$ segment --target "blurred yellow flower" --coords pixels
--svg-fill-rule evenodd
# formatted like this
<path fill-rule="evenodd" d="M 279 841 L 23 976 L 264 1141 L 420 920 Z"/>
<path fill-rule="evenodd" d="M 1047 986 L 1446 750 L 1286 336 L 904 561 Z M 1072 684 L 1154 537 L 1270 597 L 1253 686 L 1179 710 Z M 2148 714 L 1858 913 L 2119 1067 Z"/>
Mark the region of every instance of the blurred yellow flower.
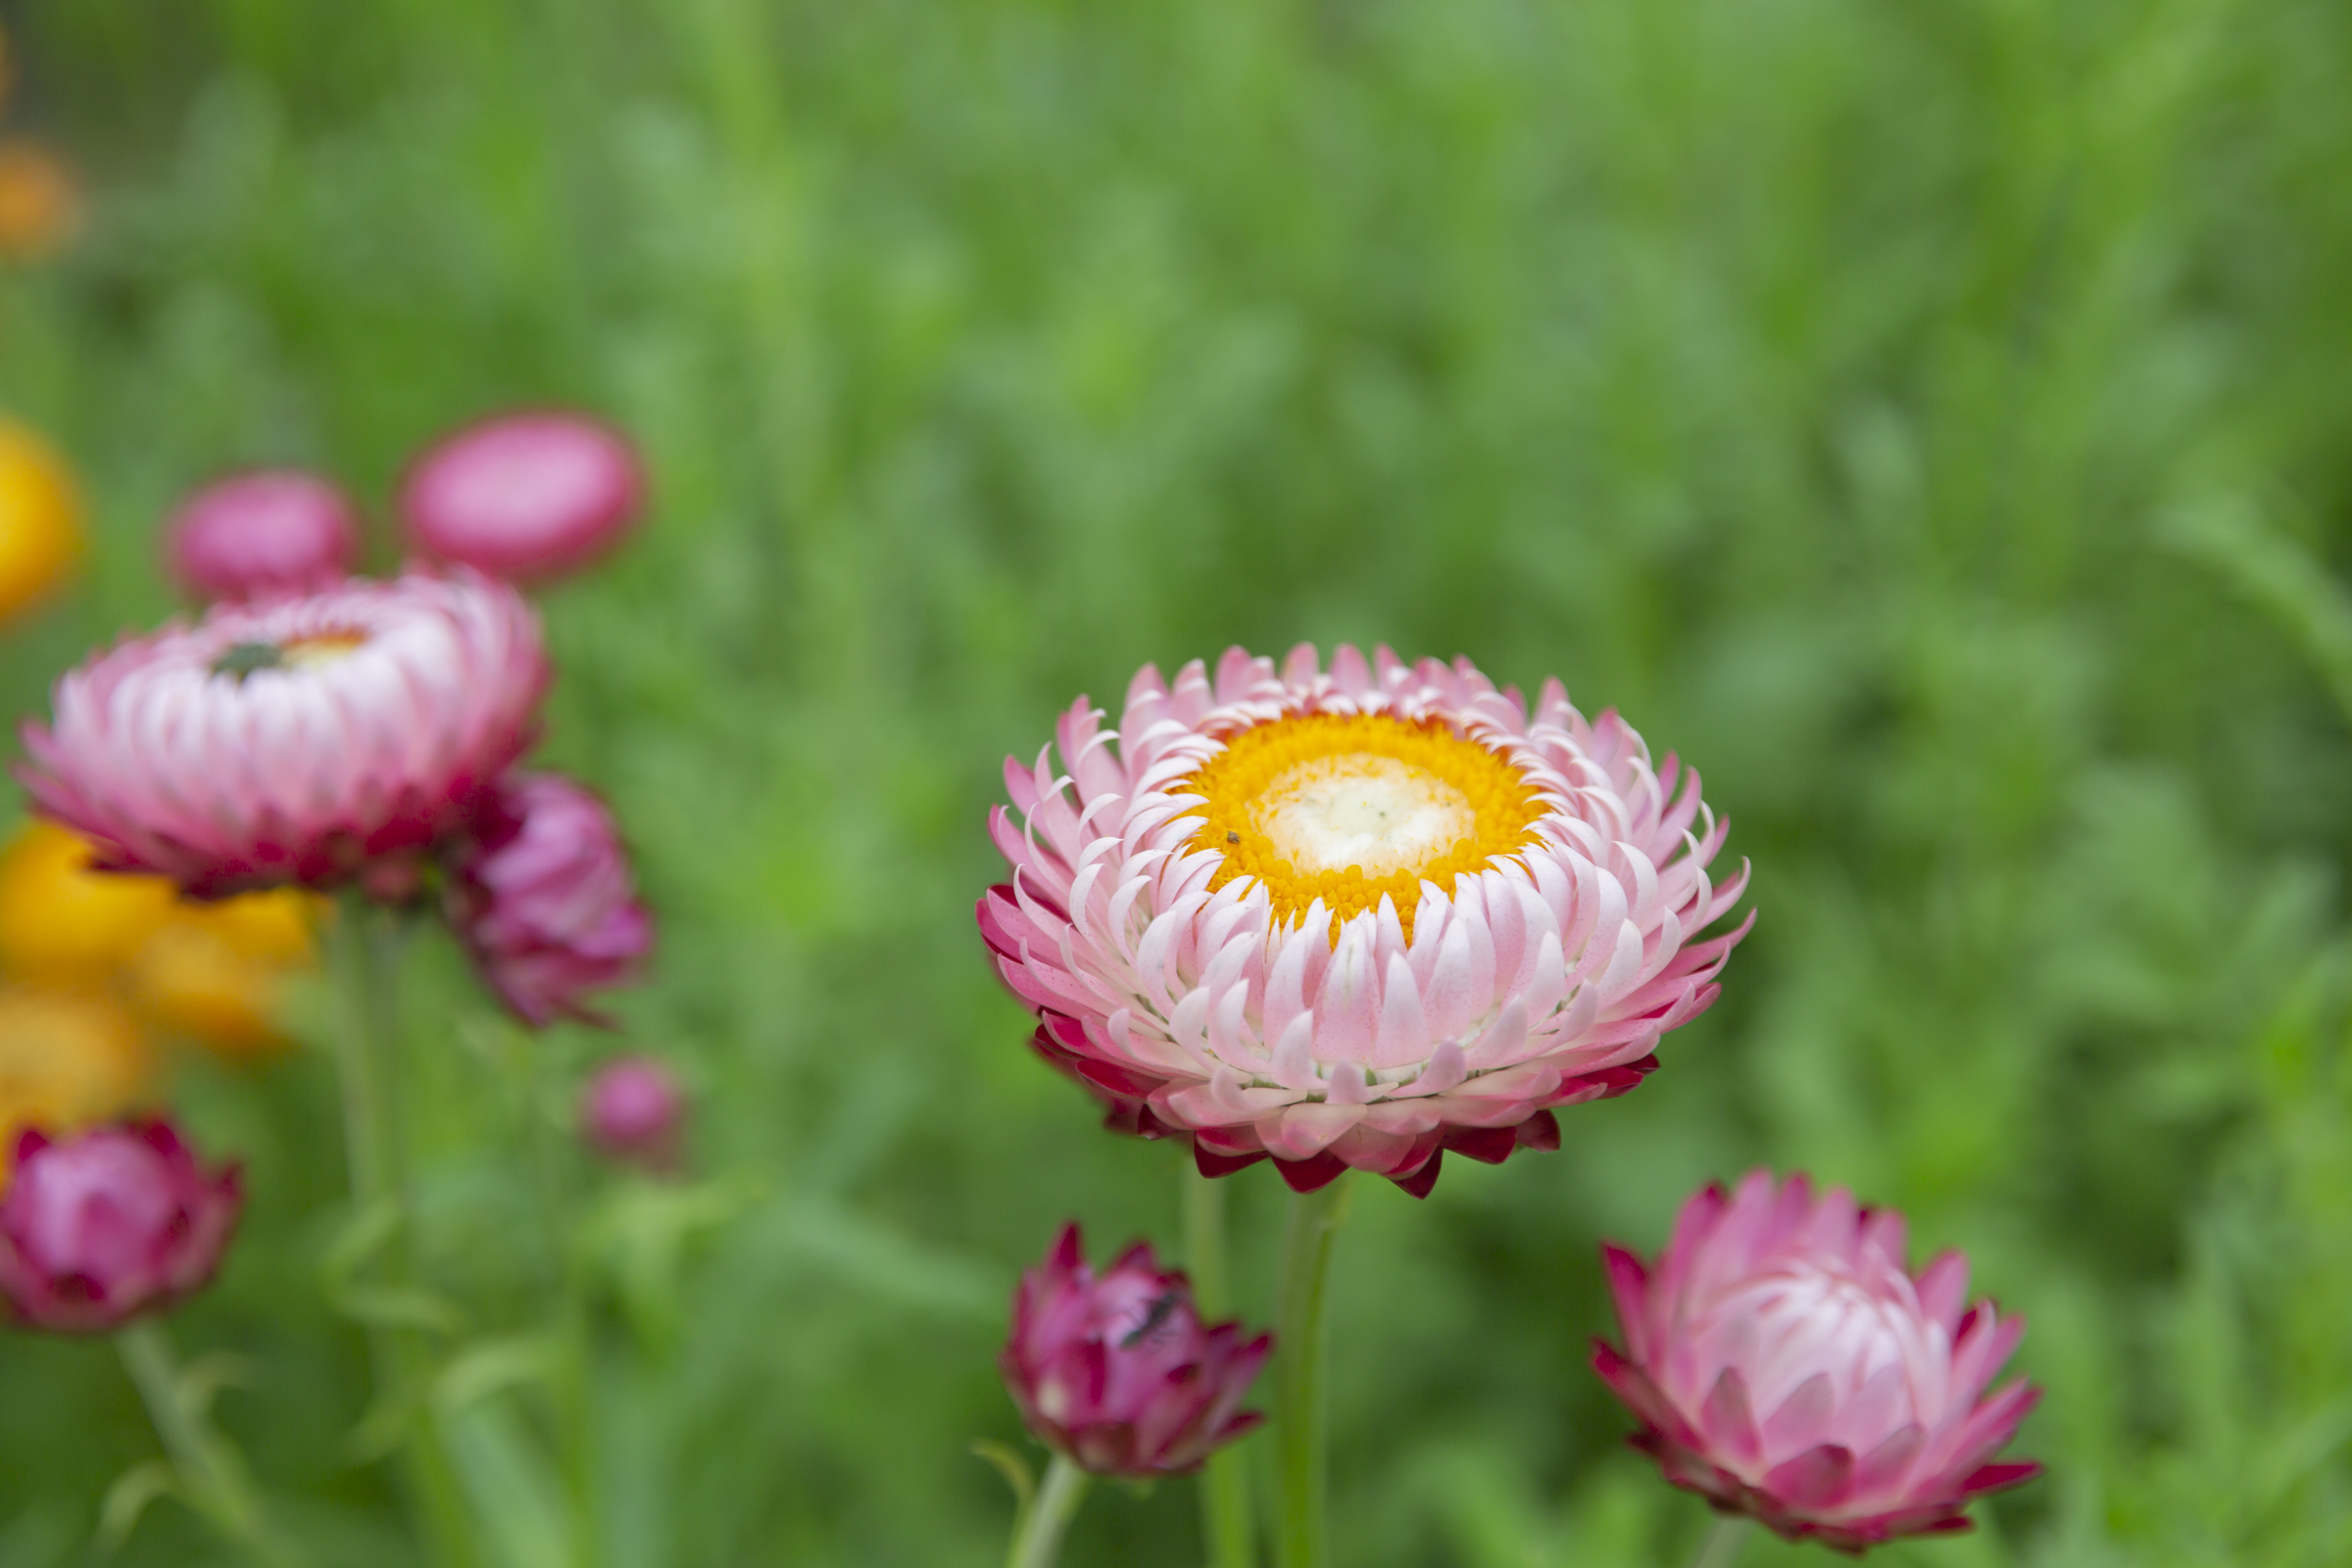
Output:
<path fill-rule="evenodd" d="M 12 616 L 55 587 L 77 556 L 81 547 L 80 504 L 72 476 L 61 459 L 44 441 L 24 427 L 0 417 L 0 620 Z"/>
<path fill-rule="evenodd" d="M 0 855 L 0 965 L 19 983 L 48 988 L 114 991 L 127 998 L 155 1028 L 186 1036 L 231 1059 L 248 1057 L 282 1045 L 272 1018 L 285 978 L 315 961 L 313 927 L 323 902 L 292 889 L 251 894 L 210 904 L 181 900 L 167 879 L 88 870 L 88 846 L 69 830 L 36 818 Z"/>
<path fill-rule="evenodd" d="M 17 1135 L 26 1126 L 72 1129 L 118 1117 L 137 1105 L 152 1078 L 150 1054 L 140 1031 L 122 1004 L 96 994 L 41 991 L 7 985 L 0 988 L 0 1158 L 12 1157 Z"/>
<path fill-rule="evenodd" d="M 80 208 L 74 182 L 63 164 L 52 153 L 33 143 L 12 139 L 0 142 L 0 255 L 15 259 L 33 259 L 52 253 L 73 235 Z"/>

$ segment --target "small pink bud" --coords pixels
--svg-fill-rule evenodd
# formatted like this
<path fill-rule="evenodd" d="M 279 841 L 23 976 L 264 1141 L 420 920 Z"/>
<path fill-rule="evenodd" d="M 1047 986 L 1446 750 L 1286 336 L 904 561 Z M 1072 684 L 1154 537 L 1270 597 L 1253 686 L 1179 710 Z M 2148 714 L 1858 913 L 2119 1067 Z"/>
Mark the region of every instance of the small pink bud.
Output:
<path fill-rule="evenodd" d="M 1091 1473 L 1140 1479 L 1195 1471 L 1214 1450 L 1253 1430 L 1263 1416 L 1239 1407 L 1273 1348 L 1269 1334 L 1245 1341 L 1239 1321 L 1203 1328 L 1185 1274 L 1159 1270 L 1151 1248 L 1139 1242 L 1098 1277 L 1085 1260 L 1078 1227 L 1069 1223 L 1045 1260 L 1022 1276 L 999 1368 L 1028 1427 L 1040 1440 Z"/>
<path fill-rule="evenodd" d="M 187 592 L 201 599 L 233 601 L 318 591 L 336 586 L 353 570 L 361 551 L 361 533 L 354 507 L 336 486 L 321 477 L 296 470 L 257 470 L 227 477 L 195 492 L 184 501 L 168 525 L 166 547 L 170 570 Z"/>
<path fill-rule="evenodd" d="M 653 942 L 652 918 L 637 899 L 629 860 L 609 808 L 586 787 L 559 775 L 518 773 L 502 778 L 479 839 L 453 869 L 446 894 L 450 922 L 470 952 L 484 980 L 519 1018 L 538 1028 L 563 1015 L 597 1024 L 606 1021 L 587 1004 L 588 993 L 631 982 Z"/>
<path fill-rule="evenodd" d="M 671 1069 L 660 1059 L 644 1055 L 623 1055 L 605 1062 L 590 1077 L 582 1097 L 581 1123 L 583 1134 L 592 1147 L 609 1158 L 662 1172 L 675 1169 L 686 1098 Z"/>
<path fill-rule="evenodd" d="M 582 416 L 553 411 L 501 416 L 469 425 L 433 445 L 414 463 L 400 493 L 400 508 L 415 548 L 435 559 L 466 564 L 491 574 L 519 582 L 544 581 L 573 572 L 612 548 L 637 520 L 645 489 L 641 466 L 627 438 L 608 424 Z"/>
<path fill-rule="evenodd" d="M 199 1290 L 211 1280 L 236 1223 L 242 1203 L 239 1169 L 232 1164 L 207 1173 L 168 1120 L 106 1126 L 54 1142 L 36 1129 L 22 1133 L 16 1151 L 13 1178 L 0 1203 L 0 1293 L 26 1326 L 76 1335 L 110 1331 L 141 1313 L 167 1309 Z"/>

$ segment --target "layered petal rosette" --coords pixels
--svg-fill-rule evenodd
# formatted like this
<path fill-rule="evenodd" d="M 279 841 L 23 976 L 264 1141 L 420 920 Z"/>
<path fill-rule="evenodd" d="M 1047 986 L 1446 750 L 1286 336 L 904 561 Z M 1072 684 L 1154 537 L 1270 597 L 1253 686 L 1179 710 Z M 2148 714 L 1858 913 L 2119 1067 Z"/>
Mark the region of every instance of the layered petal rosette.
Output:
<path fill-rule="evenodd" d="M 1595 1344 L 1595 1369 L 1642 1424 L 1631 1442 L 1657 1459 L 1670 1482 L 1705 1495 L 1718 1509 L 1749 1515 L 1783 1535 L 1855 1552 L 1901 1536 L 1965 1531 L 1972 1499 L 2034 1478 L 2038 1463 L 1993 1461 L 2039 1396 L 2023 1378 L 1985 1392 L 2022 1338 L 2023 1319 L 1999 1316 L 1988 1300 L 1966 1306 L 1967 1260 L 1945 1251 L 1915 1276 L 1907 1268 L 1904 1219 L 1890 1209 L 1860 1207 L 1842 1188 L 1817 1197 L 1801 1174 L 1781 1185 L 1759 1169 L 1732 1195 L 1713 1185 L 1685 1203 L 1668 1247 L 1652 1267 L 1613 1245 L 1604 1253 L 1626 1348 Z"/>
<path fill-rule="evenodd" d="M 233 1164 L 208 1172 L 169 1121 L 145 1121 L 95 1129 L 55 1142 L 39 1130 L 23 1131 L 15 1148 L 13 1176 L 0 1202 L 0 1295 L 27 1326 L 64 1333 L 107 1332 L 143 1313 L 169 1308 L 210 1283 L 243 1206 L 239 1171 Z"/>
<path fill-rule="evenodd" d="M 478 822 L 499 775 L 528 744 L 549 673 L 536 615 L 513 589 L 468 571 L 442 576 L 416 572 L 388 582 L 357 580 L 310 597 L 216 607 L 201 618 L 118 644 L 59 679 L 51 724 L 25 724 L 26 762 L 17 772 L 40 811 L 91 839 L 100 868 L 161 873 L 201 898 L 288 883 L 326 889 L 357 879 L 383 897 L 412 892 L 424 857 Z"/>
<path fill-rule="evenodd" d="M 555 774 L 517 774 L 504 782 L 481 836 L 459 859 L 448 882 L 449 922 L 472 955 L 483 979 L 520 1019 L 539 1028 L 561 1016 L 603 1023 L 589 1002 L 590 993 L 631 982 L 653 943 L 653 919 L 636 896 L 632 867 L 611 812 L 593 791 Z"/>
<path fill-rule="evenodd" d="M 1200 1322 L 1189 1282 L 1181 1271 L 1161 1271 L 1149 1245 L 1139 1242 L 1098 1276 L 1085 1260 L 1078 1227 L 1066 1224 L 1045 1261 L 1023 1275 L 1014 1301 L 1010 1335 L 1000 1358 L 1001 1372 L 1026 1423 L 1041 1441 L 1088 1472 L 1142 1480 L 1197 1470 L 1215 1449 L 1249 1433 L 1263 1418 L 1239 1406 L 1272 1349 L 1271 1335 L 1245 1340 L 1238 1321 L 1206 1328 Z"/>
<path fill-rule="evenodd" d="M 1033 765 L 1007 760 L 1011 806 L 992 812 L 992 832 L 1012 875 L 981 900 L 977 918 L 1004 979 L 1041 1017 L 1035 1047 L 1108 1102 L 1111 1124 L 1149 1136 L 1183 1135 L 1212 1176 L 1271 1155 L 1292 1187 L 1305 1192 L 1358 1166 L 1425 1195 L 1447 1149 L 1495 1162 L 1519 1147 L 1557 1147 L 1552 1107 L 1626 1092 L 1654 1067 L 1657 1039 L 1712 1003 L 1716 976 L 1747 926 L 1699 940 L 1741 895 L 1746 869 L 1719 887 L 1706 874 L 1727 831 L 1702 803 L 1696 771 L 1652 763 L 1641 737 L 1611 710 L 1589 722 L 1552 680 L 1530 708 L 1469 665 L 1338 649 L 1327 669 L 1304 644 L 1281 663 L 1229 650 L 1212 677 L 1196 662 L 1169 684 L 1149 665 L 1135 678 L 1115 731 L 1082 698 Z"/>

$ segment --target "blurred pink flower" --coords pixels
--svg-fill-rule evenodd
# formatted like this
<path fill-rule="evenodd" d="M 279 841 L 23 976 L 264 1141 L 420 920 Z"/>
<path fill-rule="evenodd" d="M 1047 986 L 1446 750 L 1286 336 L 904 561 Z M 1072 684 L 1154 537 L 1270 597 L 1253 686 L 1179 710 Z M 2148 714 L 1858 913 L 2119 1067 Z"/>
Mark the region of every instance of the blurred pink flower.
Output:
<path fill-rule="evenodd" d="M 1218 1175 L 1271 1154 L 1293 1188 L 1309 1191 L 1354 1165 L 1425 1195 L 1447 1149 L 1495 1162 L 1519 1147 L 1557 1147 L 1550 1107 L 1624 1093 L 1654 1067 L 1658 1038 L 1707 1007 L 1740 928 L 1697 942 L 1744 890 L 1745 870 L 1720 888 L 1705 875 L 1727 830 L 1702 804 L 1695 770 L 1653 769 L 1642 739 L 1611 710 L 1590 722 L 1547 681 L 1532 713 L 1515 690 L 1498 691 L 1474 666 L 1338 648 L 1327 670 L 1303 644 L 1281 664 L 1230 649 L 1211 679 L 1196 661 L 1170 686 L 1149 665 L 1134 679 L 1116 731 L 1082 699 L 1059 721 L 1059 757 L 1005 764 L 1012 808 L 996 808 L 990 826 L 1013 875 L 980 900 L 978 921 L 1005 982 L 1041 1015 L 1036 1049 L 1109 1103 L 1111 1125 L 1152 1136 L 1189 1136 L 1201 1170 Z"/>
<path fill-rule="evenodd" d="M 1987 1396 L 1985 1390 L 2022 1338 L 2023 1320 L 1998 1317 L 1988 1300 L 1965 1308 L 1967 1261 L 1947 1250 L 1915 1277 L 1907 1271 L 1904 1219 L 1889 1209 L 1859 1208 L 1843 1188 L 1816 1198 L 1802 1174 L 1777 1188 L 1769 1171 L 1754 1171 L 1732 1198 L 1713 1185 L 1689 1200 L 1654 1269 L 1615 1245 L 1603 1249 L 1626 1350 L 1595 1342 L 1595 1369 L 1643 1425 L 1632 1442 L 1658 1460 L 1668 1480 L 1794 1540 L 1810 1538 L 1851 1552 L 1903 1536 L 1968 1530 L 1964 1509 L 1977 1496 L 2033 1479 L 2036 1462 L 1990 1462 L 2039 1396 L 2022 1378 Z"/>
<path fill-rule="evenodd" d="M 448 887 L 450 919 L 487 982 L 518 1016 L 537 1027 L 561 1016 L 603 1022 L 586 1004 L 587 993 L 631 982 L 654 938 L 651 917 L 636 897 L 630 863 L 610 811 L 594 794 L 574 781 L 553 774 L 516 774 L 504 781 L 480 838 L 453 868 Z"/>
<path fill-rule="evenodd" d="M 1271 1350 L 1273 1340 L 1264 1333 L 1245 1343 L 1238 1321 L 1202 1328 L 1184 1273 L 1160 1270 L 1148 1244 L 1136 1244 L 1098 1278 L 1084 1259 L 1078 1227 L 1066 1224 L 1044 1262 L 1023 1275 L 1015 1298 L 1009 1339 L 1000 1357 L 1000 1369 L 1025 1422 L 1040 1440 L 1091 1473 L 1141 1479 L 1193 1471 L 1213 1451 L 1255 1428 L 1263 1416 L 1238 1408 Z"/>
<path fill-rule="evenodd" d="M 588 1143 L 606 1157 L 660 1172 L 672 1170 L 677 1162 L 679 1137 L 686 1107 L 685 1097 L 673 1071 L 658 1057 L 633 1054 L 603 1062 L 592 1074 L 581 1097 L 581 1128 Z"/>
<path fill-rule="evenodd" d="M 415 572 L 388 583 L 355 579 L 313 597 L 215 607 L 192 626 L 177 622 L 96 656 L 56 682 L 52 724 L 26 723 L 22 737 L 29 760 L 17 770 L 38 810 L 92 840 L 100 867 L 163 873 L 204 898 L 291 882 L 324 889 L 357 879 L 381 898 L 409 897 L 426 856 L 478 821 L 498 776 L 527 745 L 549 673 L 536 615 L 514 589 L 464 570 L 446 577 Z"/>
<path fill-rule="evenodd" d="M 567 412 L 526 412 L 484 419 L 444 438 L 416 460 L 400 491 L 400 508 L 414 545 L 428 557 L 465 564 L 508 579 L 534 583 L 567 574 L 607 552 L 628 532 L 640 513 L 645 485 L 639 459 L 623 434 L 602 421 Z"/>
<path fill-rule="evenodd" d="M 169 1308 L 208 1284 L 236 1224 L 242 1202 L 239 1172 L 233 1164 L 207 1173 L 168 1120 L 101 1127 L 53 1142 L 38 1130 L 26 1130 L 18 1139 L 12 1180 L 0 1201 L 0 1291 L 24 1324 L 66 1334 L 108 1332 L 140 1313 Z"/>
<path fill-rule="evenodd" d="M 193 596 L 207 600 L 238 600 L 325 591 L 339 584 L 357 565 L 362 542 L 355 509 L 342 491 L 325 478 L 296 470 L 259 470 L 228 476 L 194 493 L 183 502 L 167 527 L 166 552 L 172 574 Z"/>

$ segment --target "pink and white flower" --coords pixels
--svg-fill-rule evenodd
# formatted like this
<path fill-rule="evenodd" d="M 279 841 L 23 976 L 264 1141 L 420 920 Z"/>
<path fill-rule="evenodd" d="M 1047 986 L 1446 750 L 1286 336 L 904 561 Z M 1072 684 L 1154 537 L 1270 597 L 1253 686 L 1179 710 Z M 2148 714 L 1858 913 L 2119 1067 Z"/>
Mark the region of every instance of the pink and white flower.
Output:
<path fill-rule="evenodd" d="M 234 1165 L 207 1172 L 170 1122 L 159 1120 L 97 1128 L 56 1141 L 31 1128 L 19 1135 L 12 1179 L 0 1203 L 0 1292 L 21 1321 L 31 1327 L 63 1333 L 105 1333 L 141 1314 L 169 1308 L 210 1283 L 243 1206 L 239 1171 Z"/>
<path fill-rule="evenodd" d="M 592 992 L 630 983 L 653 943 L 652 918 L 637 898 L 631 865 L 612 813 L 593 791 L 556 774 L 516 774 L 504 781 L 477 836 L 453 864 L 447 898 L 449 922 L 474 957 L 481 976 L 516 1015 L 538 1028 L 561 1016 L 603 1023 L 587 1000 Z"/>
<path fill-rule="evenodd" d="M 1266 1333 L 1246 1341 L 1238 1321 L 1205 1327 L 1199 1320 L 1189 1282 L 1181 1271 L 1161 1271 L 1149 1245 L 1138 1242 L 1098 1277 L 1085 1259 L 1078 1227 L 1065 1224 L 1047 1259 L 1023 1275 L 1015 1298 L 1009 1338 L 1000 1357 L 1001 1372 L 1026 1423 L 1041 1441 L 1091 1473 L 1142 1480 L 1197 1470 L 1212 1451 L 1255 1429 L 1263 1416 L 1239 1407 L 1273 1348 Z"/>
<path fill-rule="evenodd" d="M 536 707 L 551 677 L 535 613 L 512 588 L 463 570 L 444 577 L 415 572 L 388 583 L 356 579 L 310 597 L 215 607 L 193 625 L 177 622 L 101 653 L 57 681 L 52 723 L 27 722 L 22 735 L 28 759 L 17 771 L 38 810 L 91 840 L 101 868 L 160 873 L 201 898 L 289 883 L 326 889 L 357 880 L 384 898 L 413 892 L 424 858 L 476 824 L 500 774 L 531 741 Z"/>
<path fill-rule="evenodd" d="M 1626 1092 L 1654 1067 L 1658 1037 L 1703 1011 L 1745 926 L 1700 940 L 1742 894 L 1746 869 L 1719 888 L 1706 874 L 1727 831 L 1701 802 L 1696 770 L 1653 765 L 1641 737 L 1611 710 L 1589 721 L 1549 680 L 1532 709 L 1470 665 L 1338 648 L 1327 669 L 1304 644 L 1280 664 L 1231 649 L 1211 675 L 1196 661 L 1170 684 L 1149 665 L 1135 678 L 1115 731 L 1082 698 L 1033 765 L 1006 762 L 1011 808 L 992 811 L 991 830 L 1013 874 L 980 901 L 977 918 L 1004 979 L 1041 1017 L 1035 1048 L 1108 1102 L 1111 1124 L 1150 1136 L 1187 1136 L 1202 1171 L 1217 1175 L 1271 1155 L 1293 1187 L 1311 1191 L 1353 1165 L 1426 1194 L 1446 1149 L 1495 1162 L 1519 1147 L 1557 1147 L 1552 1107 Z"/>
<path fill-rule="evenodd" d="M 1747 1514 L 1791 1540 L 1812 1539 L 1850 1552 L 1902 1536 L 1966 1531 L 1970 1501 L 2038 1475 L 2038 1463 L 1993 1461 L 2039 1396 L 2023 1378 L 1985 1394 L 2023 1335 L 2023 1319 L 1999 1316 L 1988 1300 L 1965 1307 L 1968 1262 L 1956 1250 L 1940 1254 L 1916 1276 L 1907 1270 L 1904 1218 L 1890 1209 L 1860 1207 L 1843 1188 L 1817 1197 L 1801 1174 L 1777 1187 L 1769 1171 L 1750 1172 L 1734 1197 L 1711 1185 L 1685 1203 L 1667 1248 L 1652 1267 L 1613 1244 L 1603 1250 L 1626 1348 L 1595 1342 L 1595 1369 L 1643 1425 L 1631 1442 L 1657 1459 L 1670 1482 L 1705 1495 L 1719 1510 Z"/>

